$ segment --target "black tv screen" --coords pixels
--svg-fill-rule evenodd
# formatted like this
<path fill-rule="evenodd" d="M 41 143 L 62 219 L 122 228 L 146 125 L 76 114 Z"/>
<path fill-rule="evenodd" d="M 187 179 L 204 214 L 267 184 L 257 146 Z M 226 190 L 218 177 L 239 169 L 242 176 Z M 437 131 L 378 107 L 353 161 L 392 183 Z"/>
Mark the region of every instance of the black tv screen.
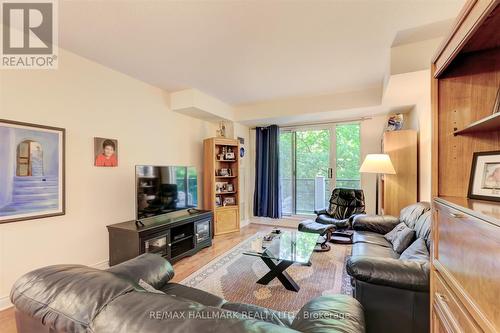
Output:
<path fill-rule="evenodd" d="M 197 183 L 197 173 L 195 167 L 179 166 L 142 166 L 136 166 L 136 176 L 137 218 L 138 220 L 165 214 L 176 211 L 197 207 L 197 192 L 198 188 Z"/>

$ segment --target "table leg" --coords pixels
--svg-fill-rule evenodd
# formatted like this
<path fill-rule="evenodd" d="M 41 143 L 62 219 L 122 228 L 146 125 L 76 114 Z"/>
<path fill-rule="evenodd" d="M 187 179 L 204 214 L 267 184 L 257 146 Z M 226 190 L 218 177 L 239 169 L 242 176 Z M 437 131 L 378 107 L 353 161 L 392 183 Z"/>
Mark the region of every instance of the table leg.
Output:
<path fill-rule="evenodd" d="M 270 258 L 265 257 L 261 257 L 265 264 L 269 267 L 270 271 L 257 281 L 257 283 L 266 285 L 270 283 L 274 278 L 278 278 L 283 285 L 287 290 L 298 292 L 300 288 L 296 282 L 290 276 L 285 270 L 294 263 L 291 261 L 280 261 L 276 264 L 274 260 Z"/>

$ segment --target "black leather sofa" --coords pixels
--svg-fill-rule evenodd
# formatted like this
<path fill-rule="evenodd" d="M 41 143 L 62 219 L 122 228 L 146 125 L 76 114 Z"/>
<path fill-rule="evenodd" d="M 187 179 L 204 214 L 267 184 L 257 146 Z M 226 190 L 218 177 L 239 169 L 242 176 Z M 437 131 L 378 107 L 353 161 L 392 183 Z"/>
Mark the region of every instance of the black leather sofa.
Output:
<path fill-rule="evenodd" d="M 420 333 L 429 331 L 429 258 L 431 222 L 431 213 L 429 203 L 421 202 L 402 209 L 400 217 L 359 215 L 354 218 L 352 226 L 354 230 L 352 255 L 347 262 L 347 270 L 352 279 L 354 296 L 363 306 L 365 314 L 366 329 L 368 333 L 378 332 L 391 333 Z M 414 258 L 406 260 L 399 259 L 400 254 L 394 251 L 391 244 L 384 238 L 384 234 L 390 231 L 400 222 L 404 222 L 407 226 L 415 231 L 415 237 L 424 239 L 426 249 L 414 254 Z"/>
<path fill-rule="evenodd" d="M 174 274 L 172 266 L 162 257 L 152 254 L 145 254 L 136 258 L 112 267 L 105 271 L 79 265 L 58 265 L 45 267 L 28 273 L 20 278 L 13 286 L 10 297 L 15 307 L 16 319 L 19 333 L 66 332 L 110 332 L 114 333 L 197 332 L 308 332 L 312 333 L 329 332 L 339 332 L 350 333 L 364 332 L 364 320 L 362 308 L 354 298 L 345 295 L 323 296 L 313 299 L 303 307 L 295 317 L 282 313 L 253 305 L 228 302 L 216 296 L 197 289 L 170 282 Z M 140 279 L 166 294 L 150 293 L 138 285 Z"/>

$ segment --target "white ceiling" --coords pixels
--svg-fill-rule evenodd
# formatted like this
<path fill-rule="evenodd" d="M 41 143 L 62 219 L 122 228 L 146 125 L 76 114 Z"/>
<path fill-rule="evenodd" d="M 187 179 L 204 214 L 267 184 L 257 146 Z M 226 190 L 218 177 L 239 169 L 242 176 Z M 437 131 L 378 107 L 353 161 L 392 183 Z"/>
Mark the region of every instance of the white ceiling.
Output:
<path fill-rule="evenodd" d="M 289 97 L 356 90 L 381 84 L 389 66 L 390 47 L 399 31 L 455 17 L 463 4 L 464 0 L 432 0 L 296 1 L 259 0 L 255 1 L 133 1 L 128 0 L 114 1 L 107 0 L 91 1 L 59 1 L 60 43 L 62 47 L 109 67 L 169 91 L 187 88 L 196 88 L 230 104 L 238 104 Z"/>

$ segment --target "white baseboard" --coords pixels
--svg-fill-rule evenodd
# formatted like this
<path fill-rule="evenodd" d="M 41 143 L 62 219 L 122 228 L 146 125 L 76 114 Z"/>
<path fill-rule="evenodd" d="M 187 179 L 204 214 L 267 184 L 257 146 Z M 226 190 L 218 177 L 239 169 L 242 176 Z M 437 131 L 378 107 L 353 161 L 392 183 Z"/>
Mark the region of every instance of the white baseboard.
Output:
<path fill-rule="evenodd" d="M 240 227 L 243 227 L 249 225 L 250 223 L 249 219 L 244 219 L 246 220 L 241 220 L 240 223 Z"/>
<path fill-rule="evenodd" d="M 8 309 L 6 308 L 12 307 L 12 302 L 11 304 L 9 295 L 5 296 L 0 296 L 0 311 L 3 310 Z M 89 266 L 91 267 L 103 270 L 109 268 L 109 261 L 107 260 L 94 264 Z"/>
<path fill-rule="evenodd" d="M 305 219 L 295 218 L 287 218 L 275 219 L 259 217 L 253 217 L 250 221 L 250 223 L 255 224 L 271 226 L 276 227 L 283 227 L 288 228 L 297 229 L 299 223 Z"/>
<path fill-rule="evenodd" d="M 4 310 L 11 307 L 12 306 L 12 302 L 11 304 L 9 296 L 4 296 L 0 297 L 0 311 Z"/>
<path fill-rule="evenodd" d="M 91 265 L 91 267 L 99 269 L 104 270 L 109 268 L 109 260 L 107 260 Z"/>

